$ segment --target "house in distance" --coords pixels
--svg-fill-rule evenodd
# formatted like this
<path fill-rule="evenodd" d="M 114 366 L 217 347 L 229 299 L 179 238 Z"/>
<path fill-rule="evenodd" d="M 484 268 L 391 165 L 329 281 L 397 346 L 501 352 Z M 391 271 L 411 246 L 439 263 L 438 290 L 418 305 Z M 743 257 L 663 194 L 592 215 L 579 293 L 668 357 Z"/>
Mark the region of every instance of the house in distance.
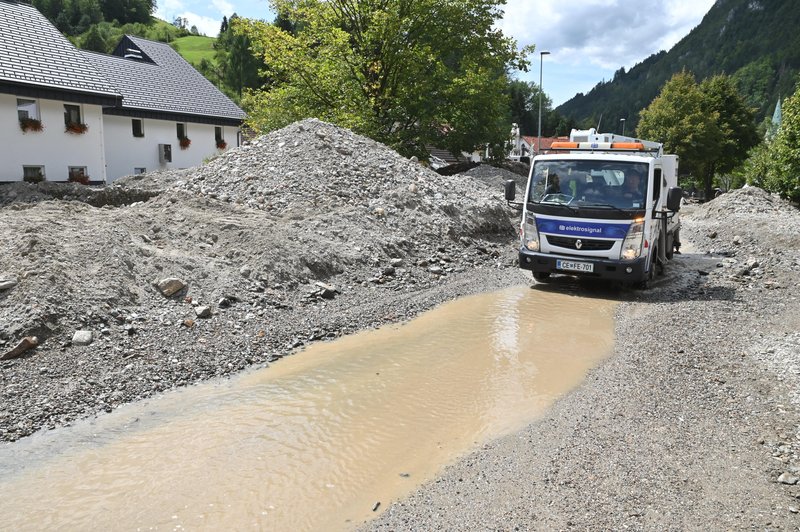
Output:
<path fill-rule="evenodd" d="M 48 180 L 109 183 L 125 175 L 172 168 L 185 168 L 199 165 L 208 157 L 241 143 L 241 126 L 246 114 L 167 44 L 129 36 L 124 37 L 111 55 L 78 50 L 26 0 L 0 0 L 0 178 L 0 182 Z"/>

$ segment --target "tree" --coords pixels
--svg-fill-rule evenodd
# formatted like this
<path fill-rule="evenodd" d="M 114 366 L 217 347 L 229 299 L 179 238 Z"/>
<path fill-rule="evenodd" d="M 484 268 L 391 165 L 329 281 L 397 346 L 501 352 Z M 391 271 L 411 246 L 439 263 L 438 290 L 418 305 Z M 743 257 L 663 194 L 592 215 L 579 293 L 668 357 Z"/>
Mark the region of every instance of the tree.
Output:
<path fill-rule="evenodd" d="M 705 174 L 706 193 L 711 194 L 712 181 L 715 176 L 728 173 L 743 163 L 748 155 L 748 151 L 758 143 L 754 109 L 750 108 L 730 77 L 723 75 L 718 75 L 704 80 L 698 88 L 703 95 L 703 108 L 708 115 L 718 117 L 716 124 L 719 130 L 719 150 L 713 158 L 710 153 L 704 165 Z"/>
<path fill-rule="evenodd" d="M 748 177 L 751 183 L 763 186 L 767 190 L 778 193 L 783 197 L 796 202 L 800 201 L 800 84 L 793 95 L 785 100 L 782 105 L 782 118 L 780 126 L 774 140 L 761 150 L 756 150 L 748 161 L 751 171 Z"/>
<path fill-rule="evenodd" d="M 640 119 L 636 132 L 638 137 L 663 142 L 665 152 L 677 154 L 681 162 L 680 168 L 695 178 L 703 177 L 707 197 L 711 197 L 712 182 L 707 171 L 708 166 L 718 159 L 723 151 L 718 111 L 709 109 L 704 96 L 691 73 L 684 71 L 673 76 L 663 87 L 659 95 L 640 114 Z"/>
<path fill-rule="evenodd" d="M 511 121 L 519 124 L 521 135 L 538 135 L 538 118 L 540 89 L 537 83 L 512 80 L 509 84 L 511 115 Z M 546 94 L 542 94 L 542 126 L 543 136 L 546 132 L 551 133 L 556 130 L 559 118 L 552 114 L 552 100 Z"/>
<path fill-rule="evenodd" d="M 80 46 L 84 49 L 102 53 L 109 53 L 109 48 L 108 43 L 100 31 L 98 25 L 93 25 L 84 37 Z"/>
<path fill-rule="evenodd" d="M 513 68 L 526 69 L 525 51 L 517 51 L 515 43 L 494 27 L 502 15 L 502 0 L 404 0 L 384 1 L 354 0 L 273 0 L 273 9 L 294 31 L 286 31 L 275 25 L 252 21 L 239 26 L 266 65 L 270 84 L 265 90 L 251 92 L 242 100 L 249 112 L 249 125 L 259 131 L 272 130 L 311 115 L 354 130 L 393 147 L 408 155 L 427 156 L 426 144 L 436 144 L 455 152 L 470 151 L 482 144 L 503 144 L 508 136 L 507 72 Z"/>
<path fill-rule="evenodd" d="M 225 23 L 226 30 L 220 34 L 214 46 L 216 50 L 215 57 L 217 65 L 217 77 L 227 93 L 235 99 L 240 100 L 245 89 L 252 89 L 259 88 L 264 81 L 259 71 L 265 66 L 261 60 L 252 53 L 250 39 L 247 35 L 234 31 L 235 27 L 240 23 L 240 17 L 234 13 Z"/>

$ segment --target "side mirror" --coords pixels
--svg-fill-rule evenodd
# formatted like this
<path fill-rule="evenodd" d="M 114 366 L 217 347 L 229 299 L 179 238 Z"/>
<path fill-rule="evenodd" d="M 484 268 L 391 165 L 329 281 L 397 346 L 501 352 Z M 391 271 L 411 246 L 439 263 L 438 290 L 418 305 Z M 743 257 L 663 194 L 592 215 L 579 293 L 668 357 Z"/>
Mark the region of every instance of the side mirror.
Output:
<path fill-rule="evenodd" d="M 514 180 L 506 180 L 504 184 L 504 188 L 505 198 L 508 202 L 512 202 L 515 200 L 516 192 L 516 184 Z"/>
<path fill-rule="evenodd" d="M 667 198 L 667 208 L 668 210 L 676 212 L 680 210 L 681 200 L 683 196 L 683 190 L 679 187 L 670 187 L 668 191 Z"/>

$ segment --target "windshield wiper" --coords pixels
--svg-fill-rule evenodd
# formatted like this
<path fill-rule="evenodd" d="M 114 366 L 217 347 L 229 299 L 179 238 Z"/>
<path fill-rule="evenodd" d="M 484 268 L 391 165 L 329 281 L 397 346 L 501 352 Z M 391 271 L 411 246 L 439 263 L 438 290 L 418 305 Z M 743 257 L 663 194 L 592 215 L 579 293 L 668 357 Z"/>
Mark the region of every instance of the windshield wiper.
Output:
<path fill-rule="evenodd" d="M 608 203 L 601 204 L 597 203 L 599 204 L 594 204 L 584 205 L 585 207 L 592 208 L 596 207 L 599 208 L 609 208 L 621 213 L 625 214 L 629 214 L 628 210 L 623 209 Z"/>
<path fill-rule="evenodd" d="M 539 205 L 544 205 L 558 207 L 564 207 L 573 212 L 578 212 L 580 208 L 578 205 L 572 205 L 567 203 L 563 203 L 551 201 L 540 201 L 538 202 L 530 202 Z"/>

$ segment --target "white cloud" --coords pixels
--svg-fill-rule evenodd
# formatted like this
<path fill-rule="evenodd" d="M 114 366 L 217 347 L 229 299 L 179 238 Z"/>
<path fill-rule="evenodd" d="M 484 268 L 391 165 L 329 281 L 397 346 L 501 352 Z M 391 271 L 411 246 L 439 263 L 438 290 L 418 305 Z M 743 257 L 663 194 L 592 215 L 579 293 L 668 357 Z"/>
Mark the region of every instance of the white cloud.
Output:
<path fill-rule="evenodd" d="M 180 0 L 163 0 L 158 2 L 157 8 L 154 14 L 157 18 L 170 22 L 174 20 L 176 13 L 184 9 L 184 3 Z"/>
<path fill-rule="evenodd" d="M 228 16 L 232 15 L 235 11 L 234 5 L 226 0 L 211 0 L 211 4 L 221 15 Z"/>
<path fill-rule="evenodd" d="M 191 12 L 186 11 L 176 15 L 188 19 L 188 26 L 189 30 L 192 26 L 196 26 L 200 34 L 215 38 L 218 35 L 221 23 L 221 18 L 218 19 L 211 17 L 199 15 Z"/>
<path fill-rule="evenodd" d="M 505 10 L 506 15 L 500 26 L 504 33 L 515 38 L 520 45 L 536 44 L 537 51 L 551 51 L 550 61 L 573 65 L 592 64 L 607 69 L 628 68 L 652 54 L 671 47 L 701 21 L 715 0 L 674 0 L 666 3 L 661 0 L 640 0 L 635 3 L 621 0 L 587 0 L 575 3 L 570 2 L 560 3 L 543 0 L 508 0 Z"/>

